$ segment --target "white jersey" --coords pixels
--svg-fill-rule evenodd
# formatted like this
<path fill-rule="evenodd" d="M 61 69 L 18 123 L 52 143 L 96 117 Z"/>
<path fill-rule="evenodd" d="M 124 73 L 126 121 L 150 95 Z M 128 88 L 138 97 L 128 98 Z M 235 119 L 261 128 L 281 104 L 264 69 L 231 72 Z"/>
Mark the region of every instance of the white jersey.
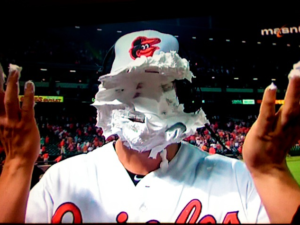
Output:
<path fill-rule="evenodd" d="M 57 223 L 61 222 L 66 223 L 134 222 L 209 223 L 269 223 L 269 219 L 257 193 L 250 175 L 243 162 L 219 155 L 210 155 L 187 143 L 182 142 L 180 149 L 170 163 L 167 171 L 163 173 L 161 169 L 152 172 L 147 175 L 135 186 L 129 175 L 119 160 L 112 143 L 107 144 L 89 153 L 70 158 L 52 166 L 45 174 L 40 181 L 30 192 L 27 208 L 26 217 L 26 223 Z"/>

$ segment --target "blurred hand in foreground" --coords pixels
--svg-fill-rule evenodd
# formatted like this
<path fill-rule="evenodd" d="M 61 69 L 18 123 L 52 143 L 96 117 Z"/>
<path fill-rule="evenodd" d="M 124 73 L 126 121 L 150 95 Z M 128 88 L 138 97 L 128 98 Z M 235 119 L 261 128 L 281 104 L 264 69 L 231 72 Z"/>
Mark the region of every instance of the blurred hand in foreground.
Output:
<path fill-rule="evenodd" d="M 20 71 L 16 70 L 11 72 L 8 78 L 6 92 L 3 87 L 4 83 L 4 73 L 0 71 L 1 80 L 0 81 L 0 140 L 3 146 L 6 156 L 6 163 L 16 163 L 22 165 L 34 165 L 39 153 L 40 147 L 40 136 L 34 116 L 34 84 L 30 81 L 26 82 L 25 86 L 23 103 L 21 108 L 19 102 L 19 81 Z"/>
<path fill-rule="evenodd" d="M 300 62 L 294 65 L 294 67 L 289 76 L 289 82 L 284 101 L 284 103 L 279 110 L 275 113 L 276 87 L 273 83 L 265 90 L 258 118 L 251 128 L 246 137 L 243 149 L 243 159 L 251 174 L 258 192 L 269 216 L 271 223 L 290 223 L 300 203 L 300 188 L 296 181 L 293 177 L 287 165 L 286 158 L 288 152 L 297 142 L 300 138 L 300 107 L 299 103 L 300 97 Z"/>
<path fill-rule="evenodd" d="M 6 91 L 4 91 L 4 73 L 0 64 L 0 140 L 5 152 L 6 157 L 2 172 L 0 179 L 0 223 L 24 223 L 27 203 L 28 199 L 34 164 L 38 156 L 40 147 L 40 136 L 34 116 L 34 84 L 30 81 L 25 84 L 24 97 L 22 107 L 20 107 L 18 95 L 19 95 L 19 86 L 20 68 L 14 65 L 10 65 L 10 73 L 8 78 Z"/>
<path fill-rule="evenodd" d="M 276 86 L 272 83 L 265 91 L 261 105 L 259 116 L 247 134 L 243 148 L 243 158 L 250 172 L 268 173 L 275 169 L 276 170 L 283 170 L 287 169 L 286 164 L 286 157 L 288 152 L 297 142 L 300 138 L 300 107 L 299 103 L 300 97 L 300 76 L 293 76 L 290 80 L 285 97 L 284 103 L 279 110 L 275 113 Z"/>

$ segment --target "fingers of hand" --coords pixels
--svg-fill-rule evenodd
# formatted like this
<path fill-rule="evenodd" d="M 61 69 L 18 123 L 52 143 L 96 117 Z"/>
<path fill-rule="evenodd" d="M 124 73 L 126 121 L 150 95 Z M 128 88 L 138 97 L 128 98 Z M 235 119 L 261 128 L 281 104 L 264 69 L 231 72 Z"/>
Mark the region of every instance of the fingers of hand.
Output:
<path fill-rule="evenodd" d="M 260 130 L 263 132 L 265 132 L 271 128 L 273 124 L 275 116 L 275 104 L 277 87 L 272 83 L 271 85 L 266 88 L 264 94 L 261 105 L 260 110 L 259 116 L 258 117 L 257 122 L 262 129 Z"/>
<path fill-rule="evenodd" d="M 4 92 L 4 86 L 5 80 L 5 76 L 2 65 L 0 63 L 0 93 Z"/>
<path fill-rule="evenodd" d="M 5 114 L 4 99 L 5 94 L 4 89 L 5 76 L 3 70 L 1 63 L 0 65 L 0 116 L 3 116 Z"/>
<path fill-rule="evenodd" d="M 2 65 L 0 63 L 0 116 L 3 116 L 5 114 L 4 99 L 4 86 L 3 88 L 5 80 L 5 75 L 3 71 Z"/>
<path fill-rule="evenodd" d="M 34 97 L 35 87 L 33 82 L 32 81 L 28 81 L 25 83 L 24 96 L 21 111 L 21 116 L 23 121 L 30 121 L 34 119 L 34 106 L 35 102 L 34 101 Z"/>
<path fill-rule="evenodd" d="M 290 79 L 289 84 L 286 93 L 284 101 L 284 103 L 282 111 L 282 124 L 284 127 L 288 125 L 289 124 L 293 123 L 300 118 L 300 107 L 299 103 L 300 99 L 300 77 L 298 76 L 294 76 Z"/>
<path fill-rule="evenodd" d="M 1 92 L 0 90 L 0 117 L 5 115 L 5 105 L 4 104 L 5 92 Z"/>
<path fill-rule="evenodd" d="M 19 119 L 20 108 L 19 103 L 18 95 L 18 91 L 19 81 L 18 83 L 19 75 L 19 71 L 14 71 L 10 73 L 10 74 L 7 81 L 7 87 L 4 99 L 4 102 L 6 114 L 9 121 L 18 121 Z"/>

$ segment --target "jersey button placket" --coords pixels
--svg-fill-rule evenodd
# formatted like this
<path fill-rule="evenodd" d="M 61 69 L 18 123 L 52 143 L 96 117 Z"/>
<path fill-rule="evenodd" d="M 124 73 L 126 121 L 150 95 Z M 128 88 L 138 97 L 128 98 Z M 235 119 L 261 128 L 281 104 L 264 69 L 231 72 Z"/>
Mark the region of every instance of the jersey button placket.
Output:
<path fill-rule="evenodd" d="M 141 213 L 142 212 L 146 212 L 147 210 L 147 208 L 144 203 L 140 208 Z"/>
<path fill-rule="evenodd" d="M 140 204 L 139 210 L 142 214 L 143 213 L 147 212 L 146 202 L 147 196 L 147 189 L 149 189 L 145 187 L 145 184 L 141 184 L 143 183 L 139 184 L 140 186 L 139 185 L 138 190 L 140 194 L 139 196 L 140 196 L 139 202 Z"/>
<path fill-rule="evenodd" d="M 140 199 L 140 206 L 139 208 L 140 214 L 144 215 L 140 218 L 147 219 L 142 217 L 146 216 L 147 218 L 146 214 L 148 213 L 147 200 L 149 194 L 150 184 L 152 179 L 151 175 L 153 174 L 149 174 L 141 180 L 137 188 L 140 193 L 141 198 Z"/>

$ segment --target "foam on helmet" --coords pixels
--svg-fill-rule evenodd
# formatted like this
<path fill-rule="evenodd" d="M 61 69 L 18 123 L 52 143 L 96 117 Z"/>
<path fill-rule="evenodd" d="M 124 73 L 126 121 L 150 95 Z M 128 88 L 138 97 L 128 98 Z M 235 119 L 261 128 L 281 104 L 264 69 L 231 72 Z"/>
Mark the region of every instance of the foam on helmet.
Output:
<path fill-rule="evenodd" d="M 195 132 L 197 128 L 205 126 L 208 121 L 204 113 L 201 108 L 188 114 L 189 109 L 184 110 L 184 105 L 179 102 L 177 86 L 178 82 L 186 82 L 190 84 L 194 76 L 190 70 L 189 62 L 178 55 L 179 47 L 178 40 L 172 35 L 152 30 L 145 30 L 127 34 L 119 38 L 114 46 L 115 56 L 110 73 L 99 78 L 100 83 L 99 90 L 95 97 L 95 101 L 93 105 L 97 110 L 97 126 L 102 127 L 105 136 L 109 136 L 116 133 L 120 138 L 124 145 L 139 152 L 150 151 L 149 157 L 155 158 L 159 152 L 164 156 L 163 151 L 168 145 L 181 142 L 185 138 Z M 161 166 L 165 168 L 166 160 Z M 188 92 L 191 90 L 180 90 Z"/>

